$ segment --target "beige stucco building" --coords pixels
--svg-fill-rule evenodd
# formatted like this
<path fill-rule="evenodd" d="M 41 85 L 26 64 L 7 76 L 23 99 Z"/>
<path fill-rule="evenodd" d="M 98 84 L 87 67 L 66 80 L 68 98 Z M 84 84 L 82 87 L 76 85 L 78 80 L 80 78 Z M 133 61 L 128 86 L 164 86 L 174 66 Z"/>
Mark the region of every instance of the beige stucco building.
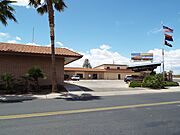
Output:
<path fill-rule="evenodd" d="M 65 67 L 65 74 L 69 76 L 70 78 L 73 75 L 78 75 L 82 78 L 80 79 L 99 79 L 112 80 L 116 80 L 125 79 L 123 78 L 127 75 L 137 75 L 141 74 L 139 72 L 135 72 L 130 69 L 127 69 L 127 65 L 111 64 L 105 64 L 98 66 L 91 69 L 92 68 L 77 68 L 69 67 Z"/>
<path fill-rule="evenodd" d="M 42 79 L 40 80 L 40 84 L 51 84 L 51 48 L 49 47 L 38 46 L 26 45 L 18 44 L 4 43 L 0 43 L 0 76 L 5 73 L 10 73 L 14 75 L 16 79 L 17 78 L 26 74 L 28 70 L 29 69 L 34 66 L 37 66 L 41 68 L 48 78 L 44 80 Z M 65 65 L 82 57 L 82 55 L 64 48 L 56 48 L 55 53 L 56 51 L 56 65 L 57 79 L 57 83 L 61 85 L 64 81 L 64 65 Z"/>

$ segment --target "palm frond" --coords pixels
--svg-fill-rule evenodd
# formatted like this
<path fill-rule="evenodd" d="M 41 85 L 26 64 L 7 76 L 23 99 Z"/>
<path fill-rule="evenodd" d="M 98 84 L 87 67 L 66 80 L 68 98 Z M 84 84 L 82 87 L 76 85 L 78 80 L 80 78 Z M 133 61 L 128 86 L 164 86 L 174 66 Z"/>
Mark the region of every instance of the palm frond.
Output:
<path fill-rule="evenodd" d="M 8 5 L 12 3 L 16 3 L 18 1 L 5 0 L 1 0 L 0 3 L 3 5 Z"/>
<path fill-rule="evenodd" d="M 4 16 L 0 14 L 0 20 L 2 24 L 6 26 L 7 24 L 7 17 Z"/>
<path fill-rule="evenodd" d="M 13 20 L 13 21 L 17 22 L 16 18 L 14 16 L 13 12 L 15 12 L 14 8 L 9 5 L 9 4 L 14 3 L 16 2 L 14 1 L 7 0 L 4 0 L 0 1 L 0 20 L 2 23 L 3 24 L 6 26 L 7 24 L 7 19 Z"/>
<path fill-rule="evenodd" d="M 40 6 L 41 4 L 41 0 L 29 0 L 29 4 L 30 6 L 34 6 L 36 8 Z"/>
<path fill-rule="evenodd" d="M 37 12 L 42 15 L 45 13 L 47 13 L 47 4 L 42 5 L 41 7 L 37 8 Z"/>
<path fill-rule="evenodd" d="M 5 13 L 8 15 L 6 15 L 8 19 L 13 20 L 14 22 L 18 22 L 17 21 L 15 17 L 14 14 L 13 14 L 10 12 Z"/>
<path fill-rule="evenodd" d="M 63 9 L 67 7 L 63 0 L 53 0 L 54 8 L 58 11 L 60 12 L 65 10 Z"/>

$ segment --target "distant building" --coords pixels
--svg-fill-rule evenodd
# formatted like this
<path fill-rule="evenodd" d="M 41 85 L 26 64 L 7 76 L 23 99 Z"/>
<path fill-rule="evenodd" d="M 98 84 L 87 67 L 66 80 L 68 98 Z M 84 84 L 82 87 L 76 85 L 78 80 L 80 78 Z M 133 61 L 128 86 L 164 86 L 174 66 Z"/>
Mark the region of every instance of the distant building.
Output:
<path fill-rule="evenodd" d="M 131 74 L 136 75 L 140 73 L 136 73 L 131 70 L 132 69 L 127 69 L 127 65 L 110 64 L 104 64 L 99 66 L 98 66 L 91 69 L 87 68 L 79 68 L 67 67 L 66 66 L 64 70 L 66 75 L 69 75 L 71 77 L 73 75 L 78 75 L 82 78 L 80 79 L 99 79 L 112 80 L 125 79 L 123 78 L 127 75 L 133 75 Z"/>
<path fill-rule="evenodd" d="M 95 67 L 91 69 L 87 68 L 67 67 L 64 68 L 65 74 L 66 75 L 68 75 L 70 77 L 74 75 L 78 75 L 82 78 L 80 79 L 96 79 L 113 80 L 119 80 L 124 79 L 126 75 L 141 75 L 148 74 L 156 68 L 162 64 L 159 63 L 157 64 L 150 64 L 135 66 L 130 66 L 130 67 L 126 65 L 114 64 L 103 64 Z"/>

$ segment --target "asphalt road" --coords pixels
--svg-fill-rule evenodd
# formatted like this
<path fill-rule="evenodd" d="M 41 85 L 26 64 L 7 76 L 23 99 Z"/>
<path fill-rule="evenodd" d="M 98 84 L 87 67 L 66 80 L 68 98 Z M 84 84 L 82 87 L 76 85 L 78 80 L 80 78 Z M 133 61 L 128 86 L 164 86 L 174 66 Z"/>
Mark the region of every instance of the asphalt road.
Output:
<path fill-rule="evenodd" d="M 148 106 L 147 104 L 153 103 L 160 103 L 176 101 L 180 101 L 180 93 L 164 93 L 162 94 L 153 94 L 133 95 L 121 96 L 105 97 L 101 97 L 89 100 L 81 101 L 83 100 L 68 100 L 68 101 L 60 99 L 48 100 L 37 100 L 27 101 L 20 103 L 0 103 L 0 116 L 20 114 L 30 114 L 46 112 L 52 112 L 70 110 L 75 110 L 80 109 L 109 107 L 124 106 L 144 104 L 147 105 L 140 107 L 134 107 L 118 109 L 113 109 L 101 111 L 97 111 L 82 113 L 76 113 L 61 115 L 57 115 L 41 117 L 36 117 L 17 119 L 0 120 L 0 135 L 11 135 L 9 134 L 18 135 L 83 135 L 122 135 L 180 135 L 180 103 L 159 105 L 157 106 Z"/>

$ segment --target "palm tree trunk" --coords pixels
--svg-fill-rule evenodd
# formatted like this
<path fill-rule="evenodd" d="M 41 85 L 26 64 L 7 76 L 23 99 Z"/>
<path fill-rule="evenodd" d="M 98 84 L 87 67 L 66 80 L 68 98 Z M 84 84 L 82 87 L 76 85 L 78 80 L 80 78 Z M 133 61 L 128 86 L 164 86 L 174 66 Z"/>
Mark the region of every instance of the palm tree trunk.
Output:
<path fill-rule="evenodd" d="M 49 23 L 50 31 L 51 47 L 51 52 L 52 68 L 52 93 L 57 91 L 57 86 L 56 71 L 55 56 L 55 48 L 54 44 L 55 40 L 54 29 L 54 11 L 52 5 L 52 0 L 47 0 L 48 14 Z"/>

